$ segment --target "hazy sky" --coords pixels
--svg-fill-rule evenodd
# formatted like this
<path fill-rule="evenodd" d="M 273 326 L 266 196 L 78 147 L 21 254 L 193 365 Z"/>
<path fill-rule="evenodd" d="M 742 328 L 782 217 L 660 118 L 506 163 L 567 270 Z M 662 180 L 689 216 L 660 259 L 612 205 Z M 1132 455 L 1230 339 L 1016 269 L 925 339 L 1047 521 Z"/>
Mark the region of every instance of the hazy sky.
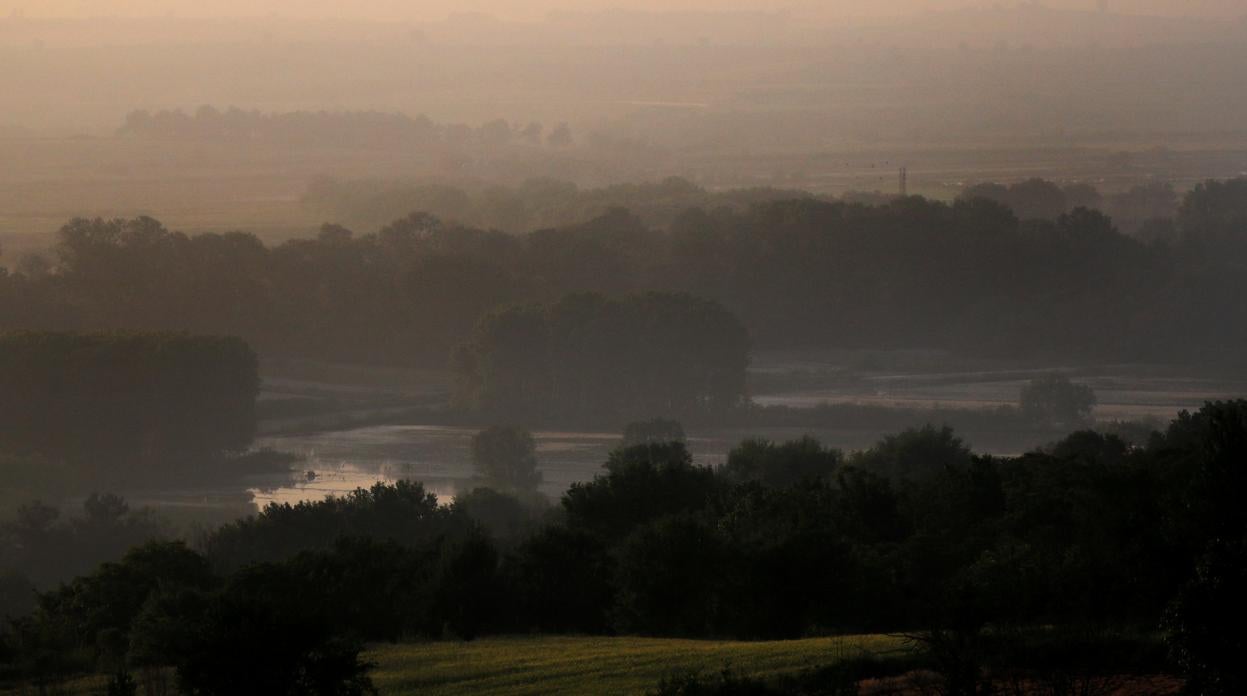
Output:
<path fill-rule="evenodd" d="M 1025 0 L 352 0 L 348 2 L 341 0 L 0 0 L 0 12 L 22 11 L 29 16 L 73 16 L 112 15 L 143 16 L 172 14 L 182 16 L 248 16 L 271 14 L 306 17 L 344 17 L 378 19 L 439 19 L 454 11 L 478 11 L 515 19 L 535 19 L 552 10 L 621 8 L 651 10 L 772 10 L 789 8 L 803 12 L 845 17 L 907 14 L 918 11 L 980 6 L 1005 6 L 1019 4 Z M 1247 4 L 1242 0 L 1105 0 L 1111 9 L 1121 12 L 1198 16 L 1247 16 Z M 1042 4 L 1066 8 L 1097 9 L 1101 0 L 1045 0 Z"/>

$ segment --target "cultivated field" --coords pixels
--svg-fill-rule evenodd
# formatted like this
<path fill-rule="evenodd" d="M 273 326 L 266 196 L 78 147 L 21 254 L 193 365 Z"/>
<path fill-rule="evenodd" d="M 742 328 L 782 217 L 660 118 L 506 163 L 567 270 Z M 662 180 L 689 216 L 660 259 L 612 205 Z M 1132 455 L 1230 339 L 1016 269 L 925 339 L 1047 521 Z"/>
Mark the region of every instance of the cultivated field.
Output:
<path fill-rule="evenodd" d="M 871 635 L 770 642 L 741 642 L 621 637 L 521 637 L 491 638 L 468 642 L 442 642 L 372 646 L 363 657 L 377 664 L 371 676 L 382 696 L 418 695 L 423 696 L 567 696 L 583 694 L 641 695 L 655 688 L 664 677 L 699 672 L 711 675 L 729 667 L 736 674 L 760 677 L 794 673 L 862 655 L 901 656 L 908 650 L 901 637 Z M 107 677 L 95 675 L 52 686 L 46 693 L 81 696 L 106 693 Z M 32 687 L 0 688 L 0 694 L 43 694 Z"/>
<path fill-rule="evenodd" d="M 596 694 L 644 694 L 667 676 L 695 671 L 715 673 L 727 667 L 740 674 L 764 676 L 795 672 L 867 653 L 885 656 L 907 650 L 900 637 L 878 635 L 768 642 L 729 642 L 639 638 L 567 637 L 533 637 L 493 638 L 466 643 L 446 642 L 373 647 L 367 657 L 379 664 L 372 678 L 382 694 L 502 696 Z"/>

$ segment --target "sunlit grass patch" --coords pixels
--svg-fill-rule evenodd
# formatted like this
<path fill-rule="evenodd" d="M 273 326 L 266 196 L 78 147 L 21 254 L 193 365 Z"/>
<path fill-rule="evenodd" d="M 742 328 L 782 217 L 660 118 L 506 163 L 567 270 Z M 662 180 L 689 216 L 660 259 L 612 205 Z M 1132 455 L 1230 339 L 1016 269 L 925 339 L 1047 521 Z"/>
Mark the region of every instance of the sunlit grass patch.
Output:
<path fill-rule="evenodd" d="M 767 642 L 708 641 L 623 637 L 516 637 L 484 639 L 467 643 L 451 642 L 372 646 L 366 657 L 379 665 L 372 676 L 382 694 L 413 694 L 507 696 L 526 694 L 643 694 L 669 674 L 691 671 L 715 672 L 727 667 L 738 673 L 761 677 L 797 672 L 862 654 L 893 655 L 907 650 L 901 637 L 874 635 Z"/>

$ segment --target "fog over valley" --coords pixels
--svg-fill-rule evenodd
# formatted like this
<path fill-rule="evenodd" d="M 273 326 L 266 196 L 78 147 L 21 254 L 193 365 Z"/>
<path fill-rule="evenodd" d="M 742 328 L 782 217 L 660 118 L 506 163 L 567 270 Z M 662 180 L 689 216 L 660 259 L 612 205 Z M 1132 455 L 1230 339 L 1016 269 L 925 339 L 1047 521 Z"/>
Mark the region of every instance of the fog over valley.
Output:
<path fill-rule="evenodd" d="M 1247 7 L 1239 0 L 664 0 L 219 0 L 0 0 L 0 693 L 177 696 L 425 694 L 731 696 L 1235 695 L 1247 692 L 1241 626 L 1247 587 Z"/>

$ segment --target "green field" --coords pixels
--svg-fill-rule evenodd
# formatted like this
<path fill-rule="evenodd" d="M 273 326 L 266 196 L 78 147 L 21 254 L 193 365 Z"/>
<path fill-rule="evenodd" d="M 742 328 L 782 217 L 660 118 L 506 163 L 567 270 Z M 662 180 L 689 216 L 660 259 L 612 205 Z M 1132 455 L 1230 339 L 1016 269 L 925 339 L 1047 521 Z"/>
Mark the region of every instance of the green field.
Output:
<path fill-rule="evenodd" d="M 862 655 L 901 656 L 909 650 L 900 636 L 868 635 L 783 641 L 751 642 L 617 637 L 499 637 L 466 642 L 436 642 L 370 646 L 363 657 L 377 665 L 370 675 L 382 696 L 417 694 L 421 696 L 500 696 L 598 694 L 642 695 L 656 687 L 663 677 L 696 671 L 712 674 L 729 667 L 736 674 L 763 677 L 794 673 Z M 108 678 L 97 675 L 77 678 L 55 686 L 48 692 L 70 696 L 104 694 Z M 0 694 L 23 695 L 41 693 L 32 686 L 0 687 Z"/>
<path fill-rule="evenodd" d="M 907 650 L 902 638 L 878 635 L 768 642 L 731 642 L 642 638 L 566 637 L 520 637 L 484 639 L 467 643 L 443 642 L 372 647 L 366 657 L 378 665 L 372 676 L 381 694 L 505 696 L 567 694 L 642 694 L 655 687 L 664 676 L 691 671 L 717 672 L 727 667 L 740 674 L 767 676 L 795 672 L 863 654 L 896 654 Z"/>

